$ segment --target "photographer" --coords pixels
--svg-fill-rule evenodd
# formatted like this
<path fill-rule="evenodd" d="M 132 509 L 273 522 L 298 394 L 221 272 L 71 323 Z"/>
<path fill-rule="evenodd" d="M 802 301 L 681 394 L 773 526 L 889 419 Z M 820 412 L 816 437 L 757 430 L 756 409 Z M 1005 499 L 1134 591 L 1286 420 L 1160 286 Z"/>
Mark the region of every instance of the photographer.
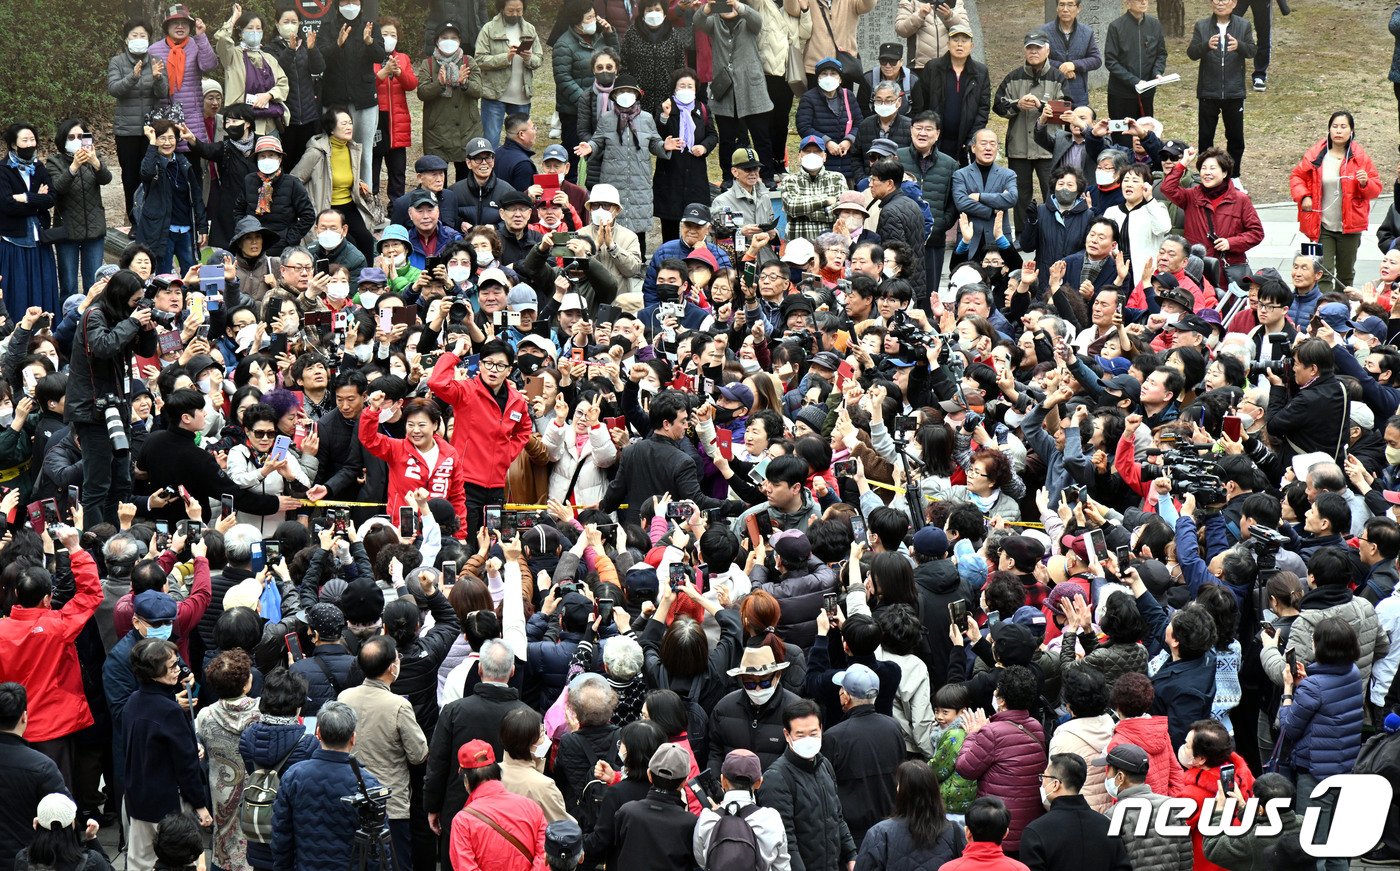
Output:
<path fill-rule="evenodd" d="M 1285 462 L 1290 462 L 1294 454 L 1317 452 L 1327 454 L 1339 463 L 1344 460 L 1349 426 L 1346 390 L 1334 374 L 1335 363 L 1329 343 L 1320 338 L 1310 338 L 1294 347 L 1290 373 L 1297 390 L 1288 391 L 1279 372 L 1270 370 L 1265 374 L 1272 386 L 1266 416 L 1266 424 Z"/>
<path fill-rule="evenodd" d="M 153 357 L 158 349 L 150 307 L 140 307 L 145 295 L 145 285 L 136 273 L 125 270 L 116 273 L 108 282 L 94 305 L 87 307 L 81 322 L 81 335 L 74 341 L 64 419 L 71 425 L 84 444 L 83 501 L 84 519 L 88 528 L 106 522 L 116 522 L 116 504 L 130 500 L 132 489 L 131 459 L 129 455 L 129 404 L 126 400 L 126 387 L 134 356 Z"/>

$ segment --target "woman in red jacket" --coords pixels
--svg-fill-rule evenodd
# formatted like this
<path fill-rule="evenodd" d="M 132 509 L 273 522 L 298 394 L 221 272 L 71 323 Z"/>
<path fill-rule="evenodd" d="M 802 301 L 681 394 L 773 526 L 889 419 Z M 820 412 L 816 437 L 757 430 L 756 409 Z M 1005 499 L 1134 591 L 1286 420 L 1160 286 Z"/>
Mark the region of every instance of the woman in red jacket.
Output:
<path fill-rule="evenodd" d="M 379 21 L 387 55 L 385 64 L 375 64 L 379 110 L 378 136 L 373 151 L 373 191 L 377 195 L 380 189 L 380 169 L 386 158 L 388 165 L 388 194 L 391 201 L 403 195 L 405 191 L 406 155 L 412 139 L 412 124 L 405 93 L 417 90 L 418 82 L 407 53 L 396 51 L 401 24 L 396 18 L 385 16 Z"/>
<path fill-rule="evenodd" d="M 1191 244 L 1203 244 L 1225 262 L 1231 279 L 1236 281 L 1249 272 L 1246 252 L 1260 243 L 1265 235 L 1262 224 L 1249 196 L 1230 180 L 1235 162 L 1223 149 L 1209 148 L 1198 156 L 1193 146 L 1162 180 L 1162 194 L 1184 211 L 1184 235 Z M 1200 184 L 1186 189 L 1181 186 L 1181 180 L 1188 164 L 1194 162 L 1200 176 Z"/>
<path fill-rule="evenodd" d="M 377 390 L 371 394 L 368 407 L 360 416 L 359 431 L 362 447 L 372 455 L 386 462 L 388 469 L 388 514 L 395 519 L 402 506 L 416 507 L 408 495 L 417 489 L 427 489 L 430 498 L 441 498 L 450 501 L 461 528 L 465 530 L 464 469 L 456 449 L 437 433 L 443 417 L 433 400 L 420 398 L 397 404 L 386 404 L 383 393 Z M 405 425 L 406 439 L 395 439 L 383 434 L 379 425 L 391 419 L 400 412 Z"/>
<path fill-rule="evenodd" d="M 1299 228 L 1310 240 L 1322 242 L 1325 292 L 1342 289 L 1352 284 L 1355 276 L 1355 264 L 1362 234 L 1368 228 L 1370 204 L 1382 191 L 1382 184 L 1372 160 L 1355 138 L 1353 115 L 1346 111 L 1336 111 L 1329 120 L 1327 137 L 1308 150 L 1290 173 L 1291 198 L 1298 203 Z"/>

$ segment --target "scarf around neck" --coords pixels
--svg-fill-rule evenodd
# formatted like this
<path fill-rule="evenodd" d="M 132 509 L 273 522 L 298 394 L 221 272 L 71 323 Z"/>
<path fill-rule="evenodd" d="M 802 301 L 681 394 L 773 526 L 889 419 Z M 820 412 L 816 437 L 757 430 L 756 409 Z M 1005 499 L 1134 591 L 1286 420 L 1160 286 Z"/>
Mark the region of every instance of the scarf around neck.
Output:
<path fill-rule="evenodd" d="M 169 50 L 165 65 L 168 82 L 169 94 L 173 97 L 182 88 L 186 71 L 185 49 L 191 39 L 187 38 L 183 42 L 177 43 L 167 36 L 165 40 Z"/>
<path fill-rule="evenodd" d="M 281 173 L 280 169 L 269 176 L 257 170 L 257 175 L 261 181 L 258 194 L 258 199 L 255 211 L 257 215 L 269 214 L 271 210 L 274 191 L 273 190 L 274 184 Z"/>
<path fill-rule="evenodd" d="M 614 86 L 610 86 L 604 87 L 598 84 L 595 78 L 592 88 L 595 95 L 595 116 L 600 116 L 605 112 L 609 111 L 612 105 L 610 95 Z"/>
<path fill-rule="evenodd" d="M 688 103 L 683 103 L 673 95 L 672 99 L 674 105 L 680 113 L 679 120 L 679 135 L 687 152 L 695 145 L 695 125 L 692 113 L 696 105 L 695 97 Z"/>
<path fill-rule="evenodd" d="M 452 55 L 444 55 L 434 47 L 433 58 L 443 72 L 447 82 L 445 89 L 449 94 L 457 86 L 457 82 L 460 75 L 461 65 L 464 56 L 463 49 L 459 47 Z"/>

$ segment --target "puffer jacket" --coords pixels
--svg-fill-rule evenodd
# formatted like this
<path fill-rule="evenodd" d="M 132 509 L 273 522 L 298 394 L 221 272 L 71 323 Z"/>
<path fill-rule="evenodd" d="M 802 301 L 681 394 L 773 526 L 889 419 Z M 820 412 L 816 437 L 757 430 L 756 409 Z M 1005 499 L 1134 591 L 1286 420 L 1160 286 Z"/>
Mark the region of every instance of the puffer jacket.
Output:
<path fill-rule="evenodd" d="M 592 89 L 594 82 L 591 60 L 594 52 L 604 46 L 620 52 L 620 43 L 615 31 L 607 31 L 590 39 L 583 38 L 572 28 L 567 28 L 552 47 L 552 67 L 556 90 L 556 104 L 565 109 L 561 114 L 576 115 L 585 92 Z"/>
<path fill-rule="evenodd" d="M 380 111 L 389 114 L 389 148 L 406 148 L 412 144 L 412 122 L 407 101 L 407 93 L 416 89 L 419 83 L 409 58 L 404 52 L 392 52 L 400 70 L 400 74 L 380 79 L 377 75 L 382 65 L 376 63 L 375 68 Z"/>
<path fill-rule="evenodd" d="M 1333 774 L 1350 773 L 1360 751 L 1363 714 L 1363 684 L 1357 666 L 1310 663 L 1307 667 L 1308 675 L 1296 686 L 1293 703 L 1282 705 L 1279 711 L 1279 725 L 1284 735 L 1293 742 L 1293 765 L 1297 771 L 1310 773 L 1320 780 Z"/>
<path fill-rule="evenodd" d="M 1051 158 L 1052 154 L 1035 140 L 1034 133 L 1040 110 L 1021 109 L 1016 104 L 1024 96 L 1031 95 L 1039 98 L 1042 104 L 1051 100 L 1067 100 L 1066 81 L 1061 73 L 1048 61 L 1037 72 L 1024 64 L 1008 73 L 999 86 L 992 102 L 992 111 L 1009 121 L 1004 150 L 1008 158 L 1038 160 Z"/>
<path fill-rule="evenodd" d="M 250 725 L 242 734 L 239 741 L 239 748 L 246 770 L 250 774 L 260 768 L 276 768 L 283 775 L 293 765 L 307 760 L 320 746 L 314 734 L 308 732 L 303 724 L 296 722 L 278 723 L 261 720 Z M 247 844 L 247 858 L 251 866 L 262 868 L 273 867 L 272 846 L 249 840 Z M 304 716 L 315 716 L 304 709 Z"/>
<path fill-rule="evenodd" d="M 161 156 L 154 145 L 149 145 L 141 165 L 142 188 L 145 192 L 144 200 L 136 220 L 133 236 L 134 240 L 147 246 L 158 260 L 168 252 L 170 244 L 170 229 L 174 187 L 168 177 L 170 171 L 183 173 L 192 203 L 193 226 L 200 229 L 205 226 L 205 209 L 201 178 L 184 155 L 177 151 L 168 162 Z M 201 132 L 204 126 L 196 124 L 196 128 Z"/>
<path fill-rule="evenodd" d="M 735 749 L 746 749 L 758 756 L 761 764 L 765 769 L 783 754 L 786 747 L 782 714 L 785 708 L 801 698 L 794 693 L 782 688 L 763 705 L 756 710 L 742 689 L 737 689 L 725 696 L 711 709 L 707 731 L 709 742 L 708 767 L 713 770 L 719 770 L 728 752 Z"/>
<path fill-rule="evenodd" d="M 762 72 L 762 64 L 759 47 L 764 18 L 754 7 L 740 2 L 736 7 L 740 16 L 732 21 L 716 15 L 707 16 L 702 8 L 695 11 L 693 22 L 696 31 L 709 36 L 714 70 L 728 70 L 732 85 L 725 93 L 718 93 L 714 81 L 709 84 L 709 106 L 715 114 L 728 117 L 744 118 L 772 111 L 773 107 Z M 768 3 L 772 0 L 755 0 Z"/>
<path fill-rule="evenodd" d="M 545 637 L 550 625 L 549 618 L 542 612 L 535 612 L 527 623 L 528 649 L 524 701 L 540 710 L 547 710 L 559 696 L 568 682 L 569 665 L 582 638 L 582 633 L 574 631 L 563 631 L 555 641 Z"/>
<path fill-rule="evenodd" d="M 810 88 L 800 98 L 795 117 L 795 128 L 798 136 L 820 135 L 830 142 L 853 141 L 863 117 L 856 94 L 843 85 L 830 100 L 819 88 Z M 842 174 L 852 187 L 861 174 L 860 166 L 863 156 L 855 154 L 853 144 L 852 151 L 843 156 L 827 154 L 825 170 Z"/>
<path fill-rule="evenodd" d="M 879 201 L 879 216 L 876 231 L 880 236 L 882 242 L 901 241 L 908 245 L 914 253 L 922 250 L 930 235 L 925 230 L 923 212 L 915 201 L 903 190 L 897 188 L 888 196 Z M 926 283 L 923 257 L 914 256 L 907 279 L 919 296 L 925 292 Z"/>
<path fill-rule="evenodd" d="M 475 44 L 475 61 L 472 71 L 473 76 L 478 77 L 482 99 L 499 100 L 509 85 L 514 61 L 507 56 L 512 43 L 507 38 L 507 28 L 501 15 L 491 18 L 482 28 Z M 533 73 L 543 64 L 543 45 L 537 42 L 528 59 L 524 62 L 523 87 L 527 104 L 531 98 Z M 535 28 L 528 20 L 521 19 L 521 39 L 535 39 L 537 35 Z"/>
<path fill-rule="evenodd" d="M 1178 762 L 1169 732 L 1167 719 L 1162 716 L 1143 715 L 1139 717 L 1124 719 L 1117 723 L 1106 749 L 1111 749 L 1119 744 L 1128 743 L 1138 746 L 1148 754 L 1150 764 L 1146 782 L 1151 791 L 1160 795 L 1175 795 L 1180 790 L 1183 772 Z"/>
<path fill-rule="evenodd" d="M 168 81 L 165 75 L 156 76 L 152 74 L 148 56 L 136 57 L 124 51 L 109 60 L 107 71 L 107 89 L 110 96 L 116 98 L 116 104 L 113 114 L 113 135 L 118 136 L 143 136 L 146 114 L 168 101 Z M 135 66 L 138 61 L 144 61 L 139 76 L 135 75 Z"/>
<path fill-rule="evenodd" d="M 288 87 L 286 102 L 291 124 L 298 125 L 318 122 L 321 117 L 321 106 L 316 93 L 316 80 L 325 73 L 325 60 L 319 48 L 308 47 L 305 40 L 301 39 L 296 50 L 279 35 L 273 35 L 265 49 L 276 59 L 286 76 Z"/>
<path fill-rule="evenodd" d="M 914 839 L 905 821 L 901 819 L 887 819 L 878 823 L 869 830 L 861 844 L 854 871 L 922 871 L 939 868 L 961 855 L 967 843 L 963 827 L 947 821 L 936 842 L 930 845 L 919 845 Z"/>
<path fill-rule="evenodd" d="M 811 36 L 813 11 L 803 8 L 798 0 L 786 0 L 781 4 L 770 2 L 756 4 L 763 19 L 763 26 L 759 33 L 759 50 L 764 74 L 770 76 L 785 76 L 789 46 L 795 44 L 801 50 Z"/>
<path fill-rule="evenodd" d="M 377 106 L 377 92 L 374 65 L 383 63 L 387 57 L 378 23 L 374 22 L 369 45 L 362 37 L 369 14 L 362 14 L 353 21 L 344 20 L 337 4 L 322 21 L 322 32 L 325 38 L 318 38 L 317 46 L 324 58 L 325 73 L 321 81 L 321 100 L 323 106 L 347 105 L 357 109 L 366 109 Z M 339 46 L 336 37 L 343 25 L 349 25 L 352 34 Z"/>
<path fill-rule="evenodd" d="M 857 847 L 841 812 L 837 783 L 831 762 L 821 755 L 809 760 L 799 756 L 788 749 L 765 770 L 762 785 L 756 797 L 759 804 L 777 810 L 785 825 L 792 871 L 825 871 L 845 866 L 856 857 Z"/>
<path fill-rule="evenodd" d="M 582 448 L 577 447 L 573 426 L 550 422 L 544 429 L 544 443 L 553 466 L 549 480 L 549 499 L 563 503 L 584 505 L 598 503 L 606 491 L 609 480 L 605 470 L 614 465 L 617 459 L 617 450 L 606 428 L 600 424 L 591 428 Z M 573 491 L 569 492 L 570 481 L 576 481 Z M 577 471 L 580 463 L 584 464 L 582 471 Z"/>
<path fill-rule="evenodd" d="M 992 92 L 989 71 L 984 64 L 970 58 L 966 62 L 957 91 L 961 96 L 961 110 L 958 129 L 951 138 L 962 145 L 962 159 L 966 159 L 966 149 L 976 131 L 986 126 L 989 117 Z M 913 99 L 913 110 L 915 114 L 927 109 L 936 110 L 944 117 L 945 79 L 954 75 L 950 55 L 946 54 L 928 63 L 920 72 Z"/>
<path fill-rule="evenodd" d="M 599 726 L 588 726 L 566 734 L 560 741 L 555 767 L 555 778 L 565 802 L 566 810 L 572 815 L 577 816 L 584 786 L 592 779 L 596 763 L 599 759 L 608 761 L 614 768 L 618 768 L 618 728 L 609 723 Z"/>
<path fill-rule="evenodd" d="M 652 224 L 654 195 L 652 185 L 640 181 L 653 175 L 651 154 L 661 160 L 670 160 L 672 153 L 664 149 L 664 141 L 658 132 L 654 117 L 642 112 L 619 132 L 620 117 L 609 110 L 599 117 L 589 143 L 593 150 L 590 159 L 589 177 L 591 184 L 594 176 L 594 161 L 597 165 L 597 182 L 615 185 L 619 191 L 623 212 L 616 222 L 641 236 L 648 232 Z"/>
<path fill-rule="evenodd" d="M 342 643 L 317 644 L 314 653 L 289 667 L 292 673 L 301 675 L 308 682 L 307 701 L 302 711 L 302 716 L 316 716 L 323 705 L 336 699 L 342 690 L 362 684 L 364 677 L 358 666 L 356 658 Z"/>
<path fill-rule="evenodd" d="M 1197 86 L 1197 98 L 1202 99 L 1242 99 L 1247 96 L 1245 60 L 1255 57 L 1257 49 L 1252 25 L 1239 15 L 1231 15 L 1227 28 L 1227 36 L 1237 39 L 1237 50 L 1231 51 L 1224 45 L 1211 49 L 1208 42 L 1218 34 L 1218 27 L 1213 15 L 1195 22 L 1190 43 L 1187 48 L 1187 57 L 1201 63 Z"/>
<path fill-rule="evenodd" d="M 1050 741 L 1048 752 L 1051 756 L 1061 753 L 1072 753 L 1084 759 L 1087 767 L 1087 779 L 1079 794 L 1085 798 L 1091 808 L 1100 813 L 1106 813 L 1111 803 L 1105 787 L 1105 772 L 1102 766 L 1093 764 L 1093 760 L 1104 755 L 1114 733 L 1114 722 L 1112 716 L 1106 713 L 1096 717 L 1075 717 L 1061 724 L 1055 731 Z"/>
<path fill-rule="evenodd" d="M 1341 233 L 1363 233 L 1369 225 L 1370 204 L 1382 191 L 1382 182 L 1373 162 L 1363 147 L 1353 139 L 1348 145 L 1339 170 L 1340 180 L 1342 223 Z M 1294 167 L 1290 175 L 1290 191 L 1292 199 L 1299 204 L 1298 219 L 1300 229 L 1310 240 L 1317 241 L 1320 235 L 1323 214 L 1322 165 L 1329 148 L 1329 141 L 1325 138 L 1309 149 Z M 1369 176 L 1366 185 L 1359 185 L 1356 180 L 1357 170 L 1362 170 Z M 1302 205 L 1303 198 L 1312 198 L 1312 208 L 1304 212 Z"/>
<path fill-rule="evenodd" d="M 49 157 L 46 162 L 56 203 L 53 213 L 53 226 L 64 228 L 64 238 L 71 241 L 100 239 L 105 237 L 107 221 L 100 188 L 113 180 L 112 172 L 105 163 L 96 171 L 88 163 L 80 167 L 76 175 L 70 172 L 71 160 L 66 154 Z M 61 136 L 66 136 L 68 131 L 60 130 Z"/>
<path fill-rule="evenodd" d="M 769 572 L 765 566 L 755 566 L 751 576 L 755 590 L 762 588 L 779 600 L 782 610 L 778 631 L 784 639 L 804 649 L 810 649 L 816 637 L 816 623 L 824 595 L 837 589 L 836 571 L 815 557 L 809 557 L 806 566 L 789 570 L 775 580 L 769 581 Z"/>
<path fill-rule="evenodd" d="M 1138 806 L 1129 806 L 1122 813 L 1123 823 L 1120 834 L 1134 871 L 1190 871 L 1193 861 L 1191 845 L 1188 839 L 1159 834 L 1150 823 L 1142 834 L 1137 836 L 1138 817 L 1144 811 Z M 1157 811 L 1169 796 L 1156 793 L 1147 783 L 1121 790 L 1117 802 L 1133 799 L 1135 803 L 1146 802 L 1152 807 L 1150 818 L 1155 820 Z M 1173 757 L 1173 766 L 1180 770 Z M 1149 768 L 1150 777 L 1155 768 Z"/>
<path fill-rule="evenodd" d="M 209 38 L 204 34 L 197 34 L 191 26 L 191 32 L 184 45 L 185 71 L 180 89 L 174 94 L 169 93 L 169 80 L 168 57 L 171 49 L 166 40 L 153 38 L 149 47 L 148 58 L 158 58 L 167 67 L 164 79 L 167 87 L 156 95 L 160 104 L 176 103 L 180 106 L 186 123 L 199 141 L 209 141 L 205 125 L 201 122 L 203 110 L 202 76 L 218 67 L 218 60 Z M 187 147 L 181 141 L 178 149 L 184 151 Z"/>
<path fill-rule="evenodd" d="M 340 798 L 360 792 L 360 786 L 349 763 L 350 753 L 316 748 L 309 759 L 287 770 L 282 779 L 273 810 L 273 832 L 272 851 L 276 868 L 294 868 L 298 871 L 340 871 L 352 865 L 354 839 L 346 836 L 357 828 L 356 810 Z M 381 786 L 379 780 L 362 765 L 361 770 L 365 786 L 371 789 Z"/>
<path fill-rule="evenodd" d="M 962 580 L 954 563 L 948 558 L 921 563 L 914 569 L 914 578 L 920 601 L 920 615 L 924 629 L 924 636 L 931 652 L 929 660 L 931 689 L 934 693 L 947 682 L 948 663 L 953 647 L 949 639 L 949 616 L 948 607 L 952 602 L 960 600 L 966 602 L 971 610 L 977 605 L 978 597 L 969 584 Z"/>
<path fill-rule="evenodd" d="M 933 214 L 934 225 L 927 238 L 926 247 L 943 247 L 947 229 L 957 220 L 957 210 L 953 207 L 952 192 L 952 175 L 959 166 L 954 159 L 939 151 L 935 142 L 928 159 L 921 159 L 912 146 L 900 149 L 898 156 L 906 173 L 919 183 L 924 201 L 928 204 Z"/>
<path fill-rule="evenodd" d="M 1229 832 L 1203 837 L 1203 854 L 1207 860 L 1229 871 L 1273 871 L 1273 866 L 1265 862 L 1265 851 L 1275 842 L 1291 835 L 1299 835 L 1303 819 L 1288 806 L 1280 809 L 1279 818 L 1283 828 L 1277 834 L 1265 836 L 1259 834 L 1260 827 L 1254 826 L 1241 833 Z M 1177 868 L 1188 868 L 1188 864 L 1163 867 L 1161 871 L 1173 871 Z M 1140 866 L 1134 856 L 1134 871 L 1140 871 Z M 1212 812 L 1212 822 L 1218 822 L 1216 813 Z M 1124 831 L 1125 840 L 1129 837 L 1125 826 Z M 1149 871 L 1157 866 L 1148 865 Z M 1392 821 L 1396 815 L 1392 812 Z"/>
<path fill-rule="evenodd" d="M 1211 807 L 1220 786 L 1221 765 L 1207 768 L 1193 768 L 1184 772 L 1182 789 L 1173 797 L 1185 797 L 1196 803 L 1197 809 L 1188 819 L 1177 818 L 1179 822 L 1183 822 L 1190 828 L 1194 871 L 1219 871 L 1219 867 L 1205 858 L 1203 850 L 1203 839 L 1197 824 L 1201 815 L 1201 809 Z M 1236 782 L 1243 797 L 1247 799 L 1253 795 L 1254 776 L 1242 757 L 1232 751 L 1228 763 L 1234 767 Z"/>
<path fill-rule="evenodd" d="M 482 130 L 479 107 L 480 88 L 478 78 L 469 76 L 462 87 L 446 87 L 438 81 L 438 63 L 430 56 L 420 62 L 416 70 L 418 84 L 416 93 L 422 104 L 422 133 L 424 153 L 438 156 L 449 162 L 464 162 L 466 158 L 466 144 L 469 139 L 480 135 Z M 459 221 L 453 221 L 451 215 L 443 215 L 442 219 L 457 228 Z M 472 223 L 496 223 L 494 217 L 489 221 L 473 221 Z"/>
<path fill-rule="evenodd" d="M 1373 606 L 1362 597 L 1352 597 L 1343 603 L 1319 609 L 1305 607 L 1294 621 L 1290 630 L 1287 649 L 1295 650 L 1298 662 L 1312 663 L 1314 655 L 1313 636 L 1316 625 L 1328 617 L 1337 617 L 1346 621 L 1356 630 L 1361 656 L 1356 662 L 1363 686 L 1369 685 L 1372 667 L 1376 660 L 1384 659 L 1390 650 L 1390 637 L 1382 630 Z M 1281 684 L 1285 658 L 1283 649 L 1265 646 L 1261 653 L 1261 662 L 1266 673 L 1277 683 Z M 1320 590 L 1316 589 L 1309 592 L 1308 596 L 1316 596 Z"/>
<path fill-rule="evenodd" d="M 1047 762 L 1043 726 L 1025 710 L 1008 710 L 996 713 L 988 724 L 965 738 L 955 769 L 959 775 L 978 782 L 978 796 L 993 795 L 1003 800 L 1011 814 L 1011 824 L 1001 846 L 1007 851 L 1019 850 L 1021 833 L 1029 823 L 1045 813 L 1039 797 L 1039 779 Z"/>
<path fill-rule="evenodd" d="M 257 172 L 244 175 L 233 211 L 235 222 L 249 216 L 257 218 L 265 229 L 275 234 L 277 242 L 265 247 L 264 253 L 270 256 L 279 256 L 286 248 L 300 245 L 315 223 L 317 210 L 302 180 L 285 172 L 281 172 L 272 183 L 271 209 L 267 214 L 255 215 L 262 178 Z M 324 209 L 330 204 L 328 199 L 319 206 Z"/>

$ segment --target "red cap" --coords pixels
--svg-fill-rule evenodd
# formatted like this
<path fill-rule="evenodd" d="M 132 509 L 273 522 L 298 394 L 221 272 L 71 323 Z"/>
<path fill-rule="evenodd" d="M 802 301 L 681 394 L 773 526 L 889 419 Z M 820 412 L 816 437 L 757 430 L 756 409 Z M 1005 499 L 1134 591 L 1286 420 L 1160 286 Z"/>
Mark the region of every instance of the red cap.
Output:
<path fill-rule="evenodd" d="M 480 739 L 475 739 L 461 746 L 458 751 L 459 767 L 464 770 L 482 768 L 496 763 L 496 755 L 490 744 Z"/>

